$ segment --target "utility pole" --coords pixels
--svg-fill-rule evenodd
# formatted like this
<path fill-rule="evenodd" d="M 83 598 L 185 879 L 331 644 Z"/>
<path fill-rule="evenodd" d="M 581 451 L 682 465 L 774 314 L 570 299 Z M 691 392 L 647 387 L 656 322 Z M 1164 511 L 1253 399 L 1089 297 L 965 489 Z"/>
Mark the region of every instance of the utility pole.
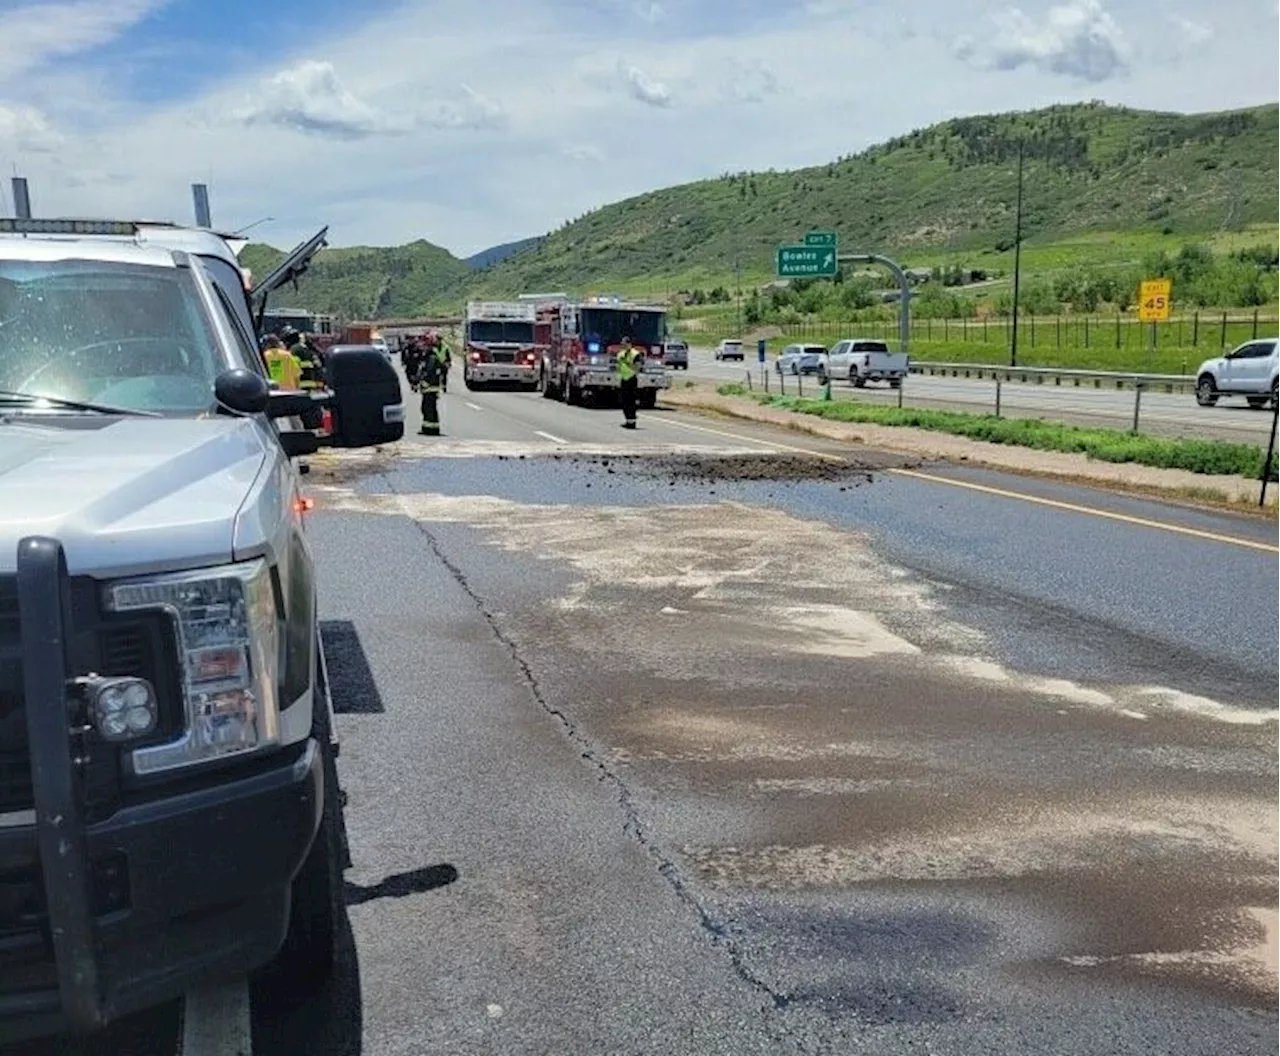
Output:
<path fill-rule="evenodd" d="M 1020 138 L 1018 146 L 1017 186 L 1015 216 L 1015 254 L 1012 299 L 1012 316 L 1010 362 L 1012 368 L 1017 366 L 1018 319 L 1020 284 L 1020 254 L 1022 231 L 1022 213 L 1024 158 L 1024 141 Z"/>

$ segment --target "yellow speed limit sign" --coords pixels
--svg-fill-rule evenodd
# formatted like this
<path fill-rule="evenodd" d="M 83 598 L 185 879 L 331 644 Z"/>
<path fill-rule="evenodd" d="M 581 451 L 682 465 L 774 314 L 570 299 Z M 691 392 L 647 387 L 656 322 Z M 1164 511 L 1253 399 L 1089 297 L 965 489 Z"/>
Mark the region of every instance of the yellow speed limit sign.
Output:
<path fill-rule="evenodd" d="M 1143 280 L 1140 284 L 1138 304 L 1140 322 L 1155 322 L 1168 320 L 1171 309 L 1171 287 L 1172 283 L 1170 279 Z"/>

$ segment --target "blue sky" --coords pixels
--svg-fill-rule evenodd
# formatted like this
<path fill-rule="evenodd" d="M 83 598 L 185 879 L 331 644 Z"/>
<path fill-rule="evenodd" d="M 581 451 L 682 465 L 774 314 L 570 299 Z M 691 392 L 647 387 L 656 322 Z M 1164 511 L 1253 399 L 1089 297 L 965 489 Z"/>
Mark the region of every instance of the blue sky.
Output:
<path fill-rule="evenodd" d="M 254 233 L 278 244 L 293 242 L 328 222 L 335 244 L 392 243 L 424 237 L 464 255 L 498 242 L 546 231 L 590 208 L 658 186 L 740 170 L 819 163 L 946 117 L 1089 99 L 1186 112 L 1251 105 L 1277 98 L 1277 0 L 1170 0 L 1156 11 L 1138 0 L 913 0 L 363 0 L 0 0 L 0 168 L 28 176 L 38 213 L 189 218 L 189 183 L 210 181 L 215 222 L 233 228 L 271 215 Z"/>

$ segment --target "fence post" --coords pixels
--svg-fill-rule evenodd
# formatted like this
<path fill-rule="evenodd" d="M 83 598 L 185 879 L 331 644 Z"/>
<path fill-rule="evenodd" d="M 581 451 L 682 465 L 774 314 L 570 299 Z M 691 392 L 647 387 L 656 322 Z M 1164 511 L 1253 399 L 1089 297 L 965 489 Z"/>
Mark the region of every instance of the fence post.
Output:
<path fill-rule="evenodd" d="M 926 336 L 928 340 L 932 340 L 932 334 L 931 329 L 932 317 L 926 318 Z"/>
<path fill-rule="evenodd" d="M 1090 347 L 1089 322 L 1089 317 L 1085 316 L 1083 320 L 1083 327 L 1084 347 L 1087 351 Z"/>
<path fill-rule="evenodd" d="M 1136 434 L 1139 430 L 1140 411 L 1141 397 L 1143 389 L 1143 383 L 1139 381 L 1135 383 L 1135 397 L 1132 432 Z"/>
<path fill-rule="evenodd" d="M 803 398 L 803 373 L 797 373 L 796 376 L 798 397 Z"/>
<path fill-rule="evenodd" d="M 1225 349 L 1227 341 L 1227 313 L 1223 311 L 1221 318 L 1220 349 Z"/>
<path fill-rule="evenodd" d="M 962 317 L 962 340 L 967 343 L 968 339 L 968 321 L 967 317 Z"/>
<path fill-rule="evenodd" d="M 898 396 L 897 405 L 899 409 L 902 409 L 905 389 L 905 377 L 899 385 L 897 390 Z"/>
<path fill-rule="evenodd" d="M 1033 349 L 1036 345 L 1036 338 L 1035 315 L 1028 315 L 1029 323 L 1030 345 Z"/>
<path fill-rule="evenodd" d="M 1062 321 L 1059 315 L 1055 320 L 1056 347 L 1059 351 L 1062 346 L 1062 336 L 1061 327 Z"/>
<path fill-rule="evenodd" d="M 984 315 L 982 321 L 982 339 L 984 344 L 987 343 L 988 337 L 988 317 Z"/>
<path fill-rule="evenodd" d="M 753 390 L 753 381 L 751 373 L 748 369 L 745 373 L 746 385 L 749 392 Z"/>
<path fill-rule="evenodd" d="M 996 382 L 995 417 L 1000 418 L 1001 416 L 1001 382 L 998 376 Z"/>
<path fill-rule="evenodd" d="M 1193 321 L 1192 346 L 1195 347 L 1198 345 L 1199 316 L 1198 309 L 1193 314 Z"/>
<path fill-rule="evenodd" d="M 1255 307 L 1252 320 L 1252 338 L 1250 339 L 1256 340 L 1258 336 L 1258 330 L 1259 316 L 1258 309 Z"/>
<path fill-rule="evenodd" d="M 1120 314 L 1117 312 L 1116 319 L 1115 346 L 1116 350 L 1121 349 L 1121 321 Z"/>
<path fill-rule="evenodd" d="M 949 322 L 946 316 L 943 319 L 944 329 L 944 333 L 943 337 L 944 341 L 949 340 Z M 1255 313 L 1255 337 L 1256 335 L 1256 311 Z"/>

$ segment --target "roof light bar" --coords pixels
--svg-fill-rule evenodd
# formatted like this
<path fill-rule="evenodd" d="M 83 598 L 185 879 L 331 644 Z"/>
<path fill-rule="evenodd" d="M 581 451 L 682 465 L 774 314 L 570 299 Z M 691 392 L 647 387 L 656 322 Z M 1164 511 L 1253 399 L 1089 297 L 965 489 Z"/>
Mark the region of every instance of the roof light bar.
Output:
<path fill-rule="evenodd" d="M 134 222 L 124 221 L 50 219 L 0 218 L 0 233 L 20 234 L 106 235 L 131 237 L 137 234 L 137 226 Z"/>

